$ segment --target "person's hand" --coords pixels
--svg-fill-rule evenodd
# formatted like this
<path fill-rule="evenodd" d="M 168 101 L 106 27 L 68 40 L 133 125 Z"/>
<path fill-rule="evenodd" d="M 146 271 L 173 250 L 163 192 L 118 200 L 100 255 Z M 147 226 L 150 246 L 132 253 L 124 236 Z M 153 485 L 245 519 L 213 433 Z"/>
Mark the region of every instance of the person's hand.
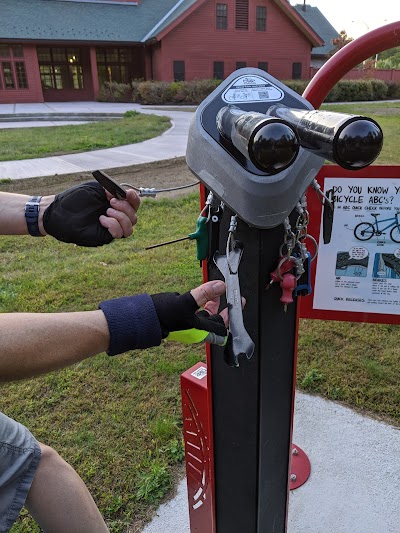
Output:
<path fill-rule="evenodd" d="M 106 215 L 101 215 L 99 218 L 101 225 L 109 231 L 113 238 L 129 237 L 133 232 L 133 227 L 137 222 L 137 212 L 139 208 L 141 200 L 137 193 L 132 189 L 126 190 L 126 199 L 121 200 L 114 197 L 107 191 L 105 191 L 107 199 L 111 206 L 106 210 Z"/>
<path fill-rule="evenodd" d="M 55 196 L 47 207 L 49 197 L 43 198 L 43 213 L 39 218 L 39 226 L 43 225 L 44 231 L 61 241 L 89 247 L 100 246 L 110 243 L 114 238 L 128 237 L 132 234 L 133 228 L 137 221 L 136 213 L 140 204 L 140 198 L 134 190 L 127 191 L 127 200 L 119 200 L 112 197 L 98 182 L 88 182 L 71 188 Z"/>
<path fill-rule="evenodd" d="M 160 324 L 163 338 L 167 337 L 171 332 L 191 329 L 195 329 L 214 333 L 219 336 L 224 337 L 227 335 L 227 326 L 228 318 L 226 309 L 220 316 L 218 313 L 219 304 L 221 295 L 225 293 L 226 287 L 225 283 L 218 280 L 207 282 L 189 292 L 182 294 L 169 292 L 156 294 L 151 296 L 155 307 Z M 198 311 L 201 306 L 205 307 L 203 311 Z"/>
<path fill-rule="evenodd" d="M 211 281 L 183 294 L 168 292 L 153 295 L 143 294 L 118 298 L 101 302 L 99 306 L 106 318 L 110 334 L 110 342 L 107 354 L 113 356 L 130 350 L 147 348 L 158 345 L 172 332 L 193 329 L 197 331 L 210 332 L 220 337 L 226 337 L 228 333 L 226 327 L 227 315 L 224 311 L 222 316 L 217 314 L 220 296 L 225 292 L 226 287 L 223 281 Z M 184 341 L 177 339 L 181 342 L 200 342 L 205 339 Z M 199 307 L 204 305 L 204 310 L 198 312 Z"/>

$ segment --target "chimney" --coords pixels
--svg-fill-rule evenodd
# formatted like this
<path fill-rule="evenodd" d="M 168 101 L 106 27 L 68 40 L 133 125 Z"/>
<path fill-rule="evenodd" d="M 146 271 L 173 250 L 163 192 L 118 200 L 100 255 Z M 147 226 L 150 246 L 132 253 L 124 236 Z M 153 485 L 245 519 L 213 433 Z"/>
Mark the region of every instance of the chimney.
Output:
<path fill-rule="evenodd" d="M 304 0 L 303 6 L 302 7 L 302 11 L 306 12 L 307 10 L 306 0 Z"/>

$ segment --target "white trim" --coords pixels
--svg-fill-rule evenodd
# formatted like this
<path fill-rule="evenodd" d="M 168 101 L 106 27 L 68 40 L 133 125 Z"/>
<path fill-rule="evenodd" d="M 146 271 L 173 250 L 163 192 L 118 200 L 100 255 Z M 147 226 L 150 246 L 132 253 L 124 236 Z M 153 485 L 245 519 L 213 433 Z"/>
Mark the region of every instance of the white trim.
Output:
<path fill-rule="evenodd" d="M 173 12 L 186 0 L 179 0 L 176 5 L 172 8 L 170 10 L 155 26 L 151 29 L 141 41 L 141 42 L 145 42 L 149 37 L 152 33 L 154 33 Z"/>

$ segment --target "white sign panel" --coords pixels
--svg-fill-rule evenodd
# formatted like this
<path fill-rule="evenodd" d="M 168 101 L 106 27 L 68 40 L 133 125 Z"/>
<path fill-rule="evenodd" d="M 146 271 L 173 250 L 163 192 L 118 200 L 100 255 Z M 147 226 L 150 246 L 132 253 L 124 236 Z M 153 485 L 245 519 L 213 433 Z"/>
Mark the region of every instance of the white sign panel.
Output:
<path fill-rule="evenodd" d="M 206 377 L 207 375 L 207 368 L 203 366 L 200 366 L 200 367 L 191 373 L 191 375 L 199 380 L 200 380 Z"/>
<path fill-rule="evenodd" d="M 284 95 L 283 91 L 268 81 L 266 79 L 256 75 L 246 75 L 238 78 L 226 89 L 221 98 L 228 104 L 239 104 L 245 102 L 251 102 L 278 101 L 283 99 Z"/>
<path fill-rule="evenodd" d="M 325 178 L 324 191 L 333 190 L 335 208 L 330 243 L 324 244 L 323 238 L 323 225 L 321 221 L 320 244 L 316 274 L 313 305 L 315 309 L 339 311 L 396 314 L 400 313 L 400 185 L 398 179 L 382 178 L 350 179 L 352 178 Z"/>

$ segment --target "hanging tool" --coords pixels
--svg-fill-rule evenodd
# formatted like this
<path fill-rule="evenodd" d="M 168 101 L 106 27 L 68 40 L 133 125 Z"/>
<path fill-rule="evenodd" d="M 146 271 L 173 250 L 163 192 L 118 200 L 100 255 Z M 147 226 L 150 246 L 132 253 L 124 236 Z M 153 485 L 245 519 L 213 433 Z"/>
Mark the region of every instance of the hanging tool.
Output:
<path fill-rule="evenodd" d="M 218 335 L 212 332 L 192 328 L 192 329 L 177 331 L 170 332 L 166 339 L 166 340 L 179 342 L 185 344 L 208 343 L 217 345 L 221 346 L 225 346 L 229 337 L 225 337 Z"/>
<path fill-rule="evenodd" d="M 282 278 L 280 284 L 282 291 L 282 295 L 280 300 L 284 305 L 284 311 L 286 314 L 288 304 L 293 303 L 293 291 L 295 290 L 297 282 L 296 280 L 296 276 L 290 273 L 285 273 Z"/>
<path fill-rule="evenodd" d="M 243 250 L 244 249 L 238 246 L 230 251 L 229 263 L 227 257 L 216 252 L 214 256 L 214 261 L 216 265 L 225 278 L 226 288 L 226 294 L 229 318 L 229 329 L 230 333 L 224 354 L 225 360 L 230 366 L 239 367 L 239 356 L 243 354 L 249 359 L 252 357 L 255 347 L 254 343 L 246 331 L 243 320 L 242 303 L 238 273 L 238 269 Z"/>
<path fill-rule="evenodd" d="M 326 191 L 326 197 L 329 202 L 324 202 L 323 207 L 323 240 L 324 244 L 329 244 L 331 240 L 334 212 L 334 199 L 333 188 Z"/>
<path fill-rule="evenodd" d="M 157 244 L 149 246 L 145 248 L 147 250 L 171 244 L 185 240 L 196 240 L 197 246 L 197 259 L 201 261 L 207 258 L 208 252 L 208 232 L 206 224 L 207 224 L 208 218 L 200 215 L 197 220 L 196 227 L 196 231 L 190 234 L 186 237 L 181 238 L 170 241 Z"/>
<path fill-rule="evenodd" d="M 109 192 L 115 197 L 119 199 L 126 199 L 126 191 L 112 178 L 103 172 L 104 171 L 96 170 L 92 172 L 93 177 Z"/>
<path fill-rule="evenodd" d="M 91 173 L 97 181 L 108 191 L 114 196 L 119 199 L 126 199 L 126 191 L 122 188 L 134 189 L 140 197 L 150 197 L 155 198 L 158 193 L 163 193 L 185 189 L 198 185 L 199 182 L 194 182 L 186 185 L 170 187 L 169 188 L 157 189 L 153 187 L 137 187 L 129 183 L 123 183 L 119 184 L 112 178 L 103 171 L 96 170 Z"/>
<path fill-rule="evenodd" d="M 226 295 L 229 319 L 229 336 L 225 347 L 224 354 L 225 362 L 231 366 L 239 367 L 239 356 L 244 355 L 249 359 L 253 356 L 255 345 L 245 328 L 243 320 L 242 301 L 240 289 L 238 270 L 243 252 L 243 244 L 233 238 L 237 228 L 236 215 L 233 215 L 231 220 L 226 248 L 226 255 L 221 255 L 217 250 L 214 255 L 214 262 L 224 277 L 226 285 Z"/>

